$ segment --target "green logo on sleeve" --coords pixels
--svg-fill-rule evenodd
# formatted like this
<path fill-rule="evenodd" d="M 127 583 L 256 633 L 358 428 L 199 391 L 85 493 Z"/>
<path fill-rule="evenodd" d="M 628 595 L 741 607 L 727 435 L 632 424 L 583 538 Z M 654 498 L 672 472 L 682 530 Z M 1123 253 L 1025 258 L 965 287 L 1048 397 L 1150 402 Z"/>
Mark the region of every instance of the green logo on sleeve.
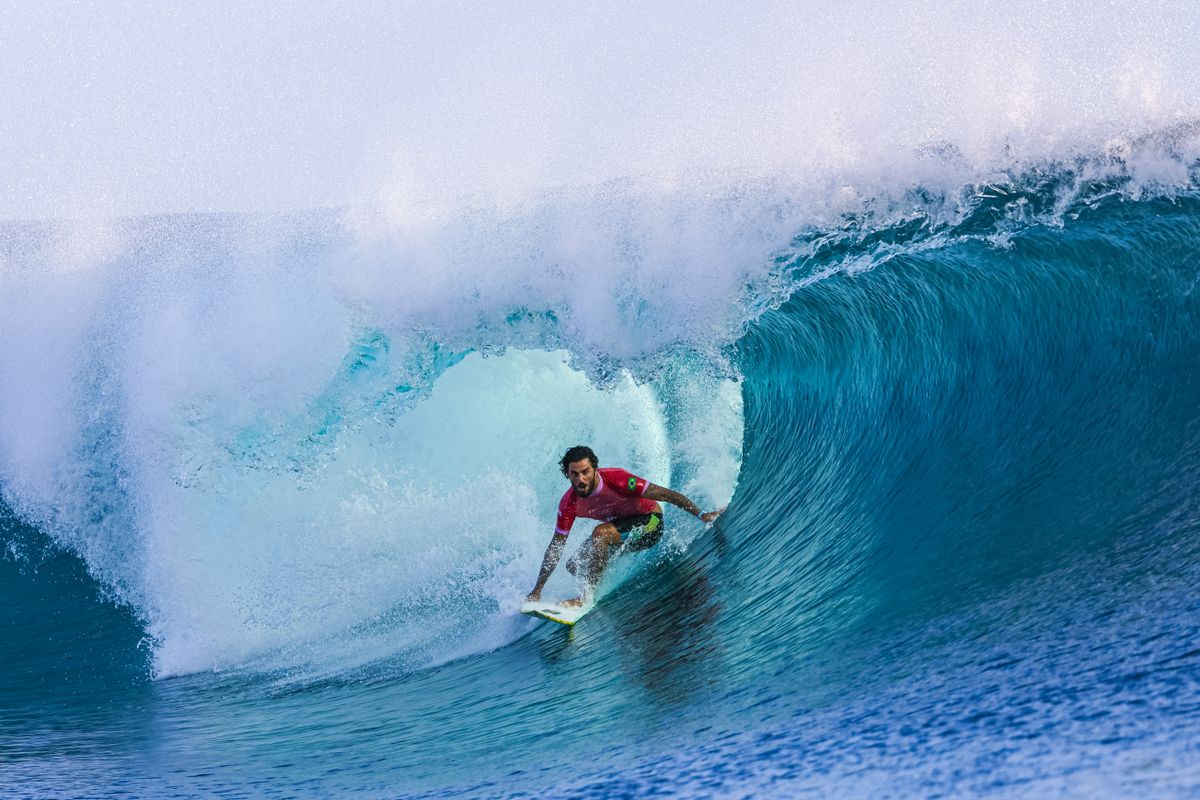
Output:
<path fill-rule="evenodd" d="M 628 480 L 628 488 L 630 492 L 634 492 L 636 489 L 636 482 L 637 482 L 635 477 L 631 476 Z"/>

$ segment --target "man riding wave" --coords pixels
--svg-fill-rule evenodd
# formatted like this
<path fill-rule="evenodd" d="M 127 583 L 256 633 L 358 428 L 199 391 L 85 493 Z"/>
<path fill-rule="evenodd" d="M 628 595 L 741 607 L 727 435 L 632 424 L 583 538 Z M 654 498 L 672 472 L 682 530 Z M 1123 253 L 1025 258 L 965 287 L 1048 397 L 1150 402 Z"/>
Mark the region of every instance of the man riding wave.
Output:
<path fill-rule="evenodd" d="M 560 469 L 572 484 L 559 502 L 556 528 L 545 554 L 535 587 L 527 596 L 527 600 L 539 600 L 542 589 L 558 563 L 575 519 L 579 517 L 602 520 L 593 530 L 589 539 L 567 563 L 567 570 L 574 575 L 582 564 L 587 587 L 584 596 L 589 596 L 597 585 L 608 563 L 612 549 L 627 543 L 626 552 L 636 552 L 650 548 L 660 540 L 664 529 L 661 501 L 671 503 L 707 523 L 715 520 L 724 509 L 703 513 L 698 506 L 685 496 L 668 488 L 658 486 L 621 468 L 600 468 L 595 453 L 587 446 L 576 446 L 567 450 L 560 462 Z M 580 605 L 586 600 L 582 597 L 568 601 L 563 605 Z"/>

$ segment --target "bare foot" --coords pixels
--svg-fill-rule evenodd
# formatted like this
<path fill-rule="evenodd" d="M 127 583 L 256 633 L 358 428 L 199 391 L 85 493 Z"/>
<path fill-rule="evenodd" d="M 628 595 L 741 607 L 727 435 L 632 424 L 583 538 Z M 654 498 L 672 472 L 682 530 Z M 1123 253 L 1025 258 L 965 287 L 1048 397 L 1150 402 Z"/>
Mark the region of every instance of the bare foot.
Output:
<path fill-rule="evenodd" d="M 578 607 L 582 606 L 586 603 L 583 598 L 576 598 L 572 599 L 566 600 L 561 603 L 562 607 Z"/>

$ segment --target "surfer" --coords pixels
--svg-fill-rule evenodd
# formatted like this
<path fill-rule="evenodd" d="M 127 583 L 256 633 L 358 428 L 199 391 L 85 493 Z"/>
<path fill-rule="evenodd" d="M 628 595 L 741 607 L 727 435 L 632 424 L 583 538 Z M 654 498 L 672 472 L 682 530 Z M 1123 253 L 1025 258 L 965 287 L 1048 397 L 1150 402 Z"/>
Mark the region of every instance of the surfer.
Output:
<path fill-rule="evenodd" d="M 708 523 L 716 519 L 723 510 L 704 512 L 687 497 L 668 488 L 658 486 L 621 468 L 599 468 L 596 455 L 588 446 L 576 446 L 567 450 L 560 462 L 561 472 L 572 484 L 559 502 L 555 531 L 545 553 L 536 584 L 526 599 L 537 601 L 546 582 L 559 561 L 569 533 L 577 516 L 600 520 L 588 539 L 566 565 L 573 576 L 582 565 L 587 586 L 586 596 L 596 586 L 608 563 L 612 549 L 626 544 L 626 552 L 636 552 L 650 548 L 660 540 L 663 532 L 663 511 L 659 501 L 669 502 Z M 566 601 L 563 605 L 580 605 L 586 601 L 582 598 Z"/>

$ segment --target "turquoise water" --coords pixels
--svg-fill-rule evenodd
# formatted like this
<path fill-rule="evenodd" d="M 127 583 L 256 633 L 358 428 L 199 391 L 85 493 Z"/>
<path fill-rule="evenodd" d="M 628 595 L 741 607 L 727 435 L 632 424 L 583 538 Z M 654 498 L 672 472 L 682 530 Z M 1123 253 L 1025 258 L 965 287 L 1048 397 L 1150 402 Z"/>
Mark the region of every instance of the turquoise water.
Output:
<path fill-rule="evenodd" d="M 394 243 L 362 249 L 332 215 L 290 219 L 270 243 L 243 247 L 249 223 L 237 216 L 132 221 L 118 232 L 123 245 L 82 272 L 43 269 L 55 225 L 9 226 L 3 343 L 3 643 L 0 648 L 0 789 L 7 796 L 647 796 L 1193 795 L 1200 791 L 1200 510 L 1194 490 L 1200 473 L 1200 204 L 1195 163 L 1171 138 L 1158 155 L 1183 169 L 1183 183 L 1138 186 L 1120 164 L 1091 181 L 1087 162 L 1050 164 L 946 193 L 919 189 L 820 223 L 799 223 L 776 186 L 755 225 L 766 271 L 699 283 L 654 305 L 620 279 L 599 284 L 615 315 L 602 326 L 579 313 L 566 285 L 513 267 L 449 307 L 427 301 L 429 274 L 360 286 L 343 283 L 346 263 L 366 275 L 397 254 Z M 601 605 L 572 631 L 518 616 L 552 523 L 560 449 L 590 440 L 602 456 L 730 511 L 707 529 L 668 510 L 670 533 L 656 555 L 609 576 Z M 473 261 L 483 240 L 555 241 L 563 208 L 552 201 L 513 218 L 468 219 L 442 236 L 472 245 L 457 257 Z M 645 253 L 677 239 L 629 235 L 623 270 L 643 270 Z M 627 224 L 629 216 L 601 205 L 593 214 Z"/>

